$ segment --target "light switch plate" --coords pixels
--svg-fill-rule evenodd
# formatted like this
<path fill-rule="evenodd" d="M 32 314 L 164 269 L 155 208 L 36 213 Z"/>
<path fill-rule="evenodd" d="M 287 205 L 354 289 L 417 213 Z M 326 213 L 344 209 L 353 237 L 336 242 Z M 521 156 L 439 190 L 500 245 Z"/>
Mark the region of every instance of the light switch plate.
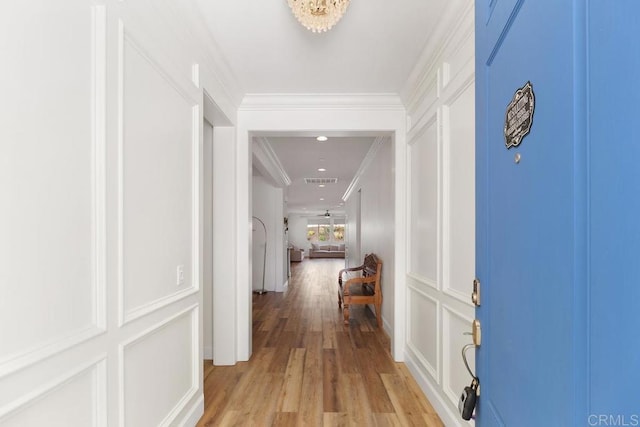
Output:
<path fill-rule="evenodd" d="M 178 265 L 176 269 L 176 285 L 179 286 L 184 284 L 184 265 Z"/>

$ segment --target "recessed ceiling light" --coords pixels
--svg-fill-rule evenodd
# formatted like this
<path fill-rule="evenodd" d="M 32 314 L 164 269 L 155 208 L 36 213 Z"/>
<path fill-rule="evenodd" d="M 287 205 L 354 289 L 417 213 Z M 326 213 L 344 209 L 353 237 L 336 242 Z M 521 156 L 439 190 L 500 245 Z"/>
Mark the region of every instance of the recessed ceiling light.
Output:
<path fill-rule="evenodd" d="M 324 198 L 320 198 L 320 201 L 324 201 L 325 199 Z"/>
<path fill-rule="evenodd" d="M 327 170 L 324 168 L 318 168 L 317 170 L 320 172 L 324 172 Z"/>
<path fill-rule="evenodd" d="M 326 186 L 324 184 L 320 184 L 319 186 L 320 188 L 324 188 Z"/>
<path fill-rule="evenodd" d="M 324 142 L 328 140 L 329 139 L 325 136 L 319 136 L 316 138 L 318 142 Z"/>

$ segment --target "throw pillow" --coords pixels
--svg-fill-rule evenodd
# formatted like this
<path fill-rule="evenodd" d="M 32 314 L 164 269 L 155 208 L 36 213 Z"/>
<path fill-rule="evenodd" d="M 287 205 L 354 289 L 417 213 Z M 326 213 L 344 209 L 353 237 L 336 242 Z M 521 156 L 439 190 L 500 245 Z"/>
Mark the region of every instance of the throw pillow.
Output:
<path fill-rule="evenodd" d="M 345 251 L 345 244 L 342 244 L 338 245 L 338 250 L 341 251 Z"/>
<path fill-rule="evenodd" d="M 319 250 L 319 245 L 315 243 L 311 243 L 312 250 Z"/>

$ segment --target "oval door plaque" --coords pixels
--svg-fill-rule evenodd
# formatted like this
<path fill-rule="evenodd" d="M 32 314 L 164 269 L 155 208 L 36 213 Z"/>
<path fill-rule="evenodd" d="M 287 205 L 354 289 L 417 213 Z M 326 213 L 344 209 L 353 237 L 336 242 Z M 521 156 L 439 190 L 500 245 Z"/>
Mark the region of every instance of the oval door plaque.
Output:
<path fill-rule="evenodd" d="M 506 111 L 504 129 L 505 142 L 507 149 L 519 146 L 525 136 L 530 132 L 535 106 L 535 98 L 531 82 L 528 81 L 524 86 L 516 91 L 511 101 L 508 105 Z"/>

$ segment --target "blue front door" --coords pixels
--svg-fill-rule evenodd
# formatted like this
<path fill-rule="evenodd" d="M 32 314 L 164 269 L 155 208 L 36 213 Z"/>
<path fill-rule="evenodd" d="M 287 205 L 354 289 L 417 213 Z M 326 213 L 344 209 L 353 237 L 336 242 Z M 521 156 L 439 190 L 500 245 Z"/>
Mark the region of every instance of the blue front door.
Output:
<path fill-rule="evenodd" d="M 477 275 L 481 285 L 481 303 L 476 312 L 482 327 L 482 342 L 476 353 L 480 390 L 478 426 L 640 426 L 640 320 L 637 315 L 640 309 L 640 133 L 636 129 L 640 121 L 640 64 L 640 2 L 629 0 L 599 1 L 567 0 L 476 0 Z M 518 131 L 525 127 L 530 119 L 530 132 L 518 141 Z M 520 88 L 525 94 L 515 95 Z"/>

